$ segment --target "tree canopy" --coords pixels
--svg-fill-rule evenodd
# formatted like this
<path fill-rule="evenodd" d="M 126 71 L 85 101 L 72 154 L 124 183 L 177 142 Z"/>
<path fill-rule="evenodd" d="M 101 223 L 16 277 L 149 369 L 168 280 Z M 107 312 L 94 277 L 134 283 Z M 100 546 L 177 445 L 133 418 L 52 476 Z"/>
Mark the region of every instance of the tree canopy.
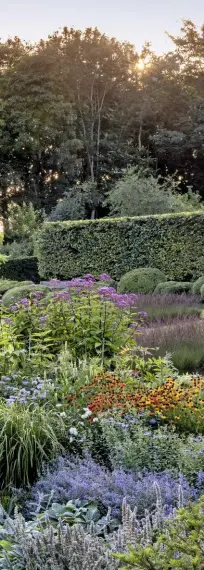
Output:
<path fill-rule="evenodd" d="M 204 25 L 199 29 L 190 21 L 184 21 L 179 37 L 170 36 L 173 42 L 172 51 L 161 56 L 154 53 L 147 42 L 141 54 L 137 53 L 135 47 L 127 42 L 120 42 L 101 33 L 96 29 L 77 30 L 65 28 L 34 45 L 22 42 L 18 37 L 0 43 L 0 215 L 5 221 L 9 214 L 9 204 L 14 201 L 19 204 L 32 203 L 35 209 L 42 210 L 49 215 L 62 198 L 68 216 L 91 217 L 107 215 L 109 211 L 106 198 L 113 184 L 117 184 L 128 166 L 137 166 L 143 154 L 154 161 L 156 172 L 163 178 L 176 174 L 180 193 L 185 193 L 189 186 L 204 199 Z M 138 65 L 143 60 L 144 66 Z"/>

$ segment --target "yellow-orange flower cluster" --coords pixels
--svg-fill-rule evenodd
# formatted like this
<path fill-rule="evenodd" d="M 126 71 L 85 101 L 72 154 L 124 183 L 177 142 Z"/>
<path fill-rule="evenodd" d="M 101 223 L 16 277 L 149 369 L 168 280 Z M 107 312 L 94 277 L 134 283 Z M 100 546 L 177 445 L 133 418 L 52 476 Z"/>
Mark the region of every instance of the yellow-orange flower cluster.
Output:
<path fill-rule="evenodd" d="M 118 409 L 125 413 L 132 408 L 138 412 L 146 412 L 151 415 L 159 416 L 162 419 L 172 419 L 175 423 L 185 414 L 195 414 L 200 423 L 204 420 L 204 378 L 193 379 L 183 386 L 180 381 L 168 378 L 165 383 L 155 388 L 147 388 L 143 387 L 133 391 L 130 390 L 128 386 L 113 374 L 108 374 L 104 373 L 95 377 L 93 383 L 83 388 L 75 395 L 74 400 L 83 396 L 87 405 L 93 413 L 103 413 L 109 410 Z"/>

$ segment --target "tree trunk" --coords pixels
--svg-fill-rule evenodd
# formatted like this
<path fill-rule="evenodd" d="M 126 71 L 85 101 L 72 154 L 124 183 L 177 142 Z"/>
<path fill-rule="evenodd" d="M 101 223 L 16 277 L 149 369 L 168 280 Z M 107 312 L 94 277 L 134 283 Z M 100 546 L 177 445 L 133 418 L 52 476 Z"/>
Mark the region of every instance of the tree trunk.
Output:
<path fill-rule="evenodd" d="M 142 121 L 139 128 L 138 141 L 138 147 L 140 153 L 142 149 Z"/>
<path fill-rule="evenodd" d="M 0 222 L 1 222 L 4 235 L 5 235 L 6 227 L 8 216 L 8 206 L 7 189 L 4 185 L 2 188 L 1 186 L 0 193 L 1 197 L 0 200 Z"/>

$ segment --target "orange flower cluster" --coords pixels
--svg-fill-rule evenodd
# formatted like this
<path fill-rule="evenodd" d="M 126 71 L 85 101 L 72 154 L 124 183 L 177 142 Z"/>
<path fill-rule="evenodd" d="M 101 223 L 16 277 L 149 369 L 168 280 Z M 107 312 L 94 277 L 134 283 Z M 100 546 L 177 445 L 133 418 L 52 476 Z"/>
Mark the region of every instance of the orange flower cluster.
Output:
<path fill-rule="evenodd" d="M 144 387 L 131 392 L 129 387 L 116 376 L 113 374 L 108 374 L 104 373 L 95 377 L 92 384 L 84 387 L 74 396 L 74 400 L 82 397 L 91 411 L 95 413 L 100 413 L 115 409 L 120 409 L 123 413 L 132 408 L 140 412 L 146 412 L 152 415 L 156 415 L 162 418 L 169 418 L 172 414 L 176 420 L 175 410 L 184 409 L 194 413 L 198 413 L 200 421 L 204 419 L 204 379 L 200 378 L 191 380 L 186 386 L 181 384 L 179 381 L 168 378 L 164 384 L 153 389 Z"/>

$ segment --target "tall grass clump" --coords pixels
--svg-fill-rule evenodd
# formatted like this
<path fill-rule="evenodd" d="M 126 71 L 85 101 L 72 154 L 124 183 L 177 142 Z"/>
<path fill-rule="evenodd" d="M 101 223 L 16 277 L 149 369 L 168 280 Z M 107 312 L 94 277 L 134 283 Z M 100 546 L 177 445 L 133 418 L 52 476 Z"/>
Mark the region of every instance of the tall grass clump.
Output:
<path fill-rule="evenodd" d="M 200 302 L 200 298 L 196 295 L 188 295 L 185 293 L 181 294 L 157 294 L 153 294 L 143 295 L 141 294 L 137 296 L 136 303 L 137 310 L 140 312 L 147 312 L 143 324 L 148 324 L 152 322 L 157 322 L 159 323 L 171 321 L 176 318 L 181 318 L 181 319 L 194 316 L 199 316 L 202 312 L 202 305 Z"/>
<path fill-rule="evenodd" d="M 0 402 L 0 475 L 1 489 L 16 487 L 27 487 L 36 479 L 38 471 L 42 466 L 43 461 L 53 458 L 60 449 L 60 432 L 63 433 L 64 429 L 64 425 L 61 417 L 53 410 L 48 410 L 42 407 L 37 406 L 33 408 L 25 407 L 15 402 L 8 408 L 4 402 Z"/>
<path fill-rule="evenodd" d="M 167 326 L 162 324 L 156 326 L 152 326 L 148 328 L 144 328 L 140 337 L 140 345 L 147 347 L 159 347 L 159 353 L 162 357 L 167 353 L 171 353 L 174 366 L 181 372 L 192 371 L 198 371 L 204 369 L 204 322 L 202 319 L 194 318 L 185 318 L 181 319 L 177 318 Z"/>

